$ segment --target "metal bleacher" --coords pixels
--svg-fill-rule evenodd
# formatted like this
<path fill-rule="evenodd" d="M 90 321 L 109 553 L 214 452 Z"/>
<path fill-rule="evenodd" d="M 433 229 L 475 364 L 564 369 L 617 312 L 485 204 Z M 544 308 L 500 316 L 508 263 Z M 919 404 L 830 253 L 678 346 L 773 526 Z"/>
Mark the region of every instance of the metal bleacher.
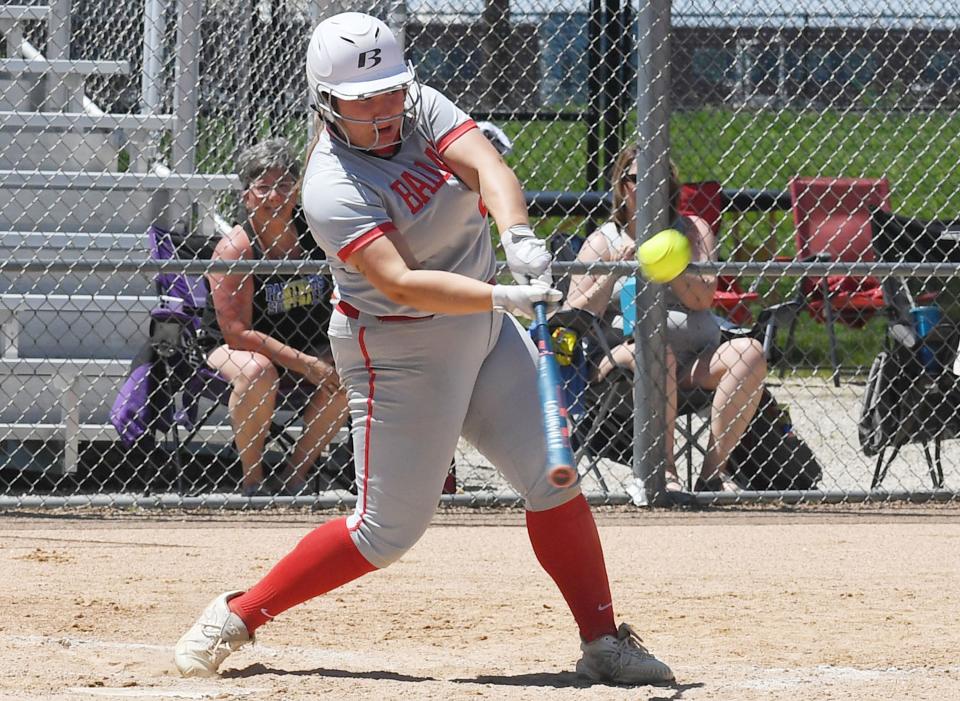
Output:
<path fill-rule="evenodd" d="M 107 114 L 91 98 L 87 87 L 90 77 L 127 76 L 139 84 L 129 61 L 70 56 L 70 1 L 51 0 L 49 5 L 0 5 L 0 34 L 6 46 L 6 58 L 0 58 L 0 193 L 0 260 L 17 262 L 146 259 L 145 231 L 152 222 L 175 218 L 176 212 L 193 211 L 209 217 L 216 208 L 216 198 L 237 186 L 235 176 L 192 172 L 198 86 L 182 82 L 197 77 L 191 66 L 177 65 L 173 114 L 158 113 L 144 98 L 140 114 Z M 131 359 L 144 341 L 150 309 L 157 304 L 151 274 L 115 271 L 74 273 L 26 272 L 13 267 L 0 271 L 0 445 L 8 449 L 11 442 L 38 441 L 55 443 L 63 460 L 50 469 L 76 472 L 82 441 L 115 441 L 118 435 L 108 422 L 109 409 L 128 371 Z M 46 34 L 45 55 L 25 37 L 36 35 L 39 28 Z M 231 441 L 224 426 L 207 430 L 227 442 Z M 177 52 L 177 61 L 197 61 L 189 52 Z M 163 47 L 152 47 L 161 56 Z"/>

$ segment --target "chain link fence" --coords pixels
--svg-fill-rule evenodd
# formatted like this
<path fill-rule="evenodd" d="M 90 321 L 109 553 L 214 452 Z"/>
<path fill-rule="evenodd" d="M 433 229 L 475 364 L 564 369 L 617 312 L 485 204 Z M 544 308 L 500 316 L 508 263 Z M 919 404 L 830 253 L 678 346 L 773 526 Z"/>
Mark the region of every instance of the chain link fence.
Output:
<path fill-rule="evenodd" d="M 315 22 L 340 10 L 363 10 L 382 17 L 401 38 L 421 80 L 447 94 L 478 121 L 491 123 L 525 189 L 536 228 L 557 253 L 556 275 L 571 308 L 553 320 L 585 492 L 595 502 L 716 502 L 955 498 L 960 480 L 954 437 L 960 429 L 957 347 L 960 186 L 957 101 L 960 90 L 959 14 L 944 0 L 911 3 L 827 1 L 808 13 L 782 2 L 740 2 L 577 0 L 387 1 L 355 4 L 309 0 L 0 2 L 0 191 L 0 505 L 108 505 L 231 506 L 350 503 L 349 427 L 338 428 L 297 494 L 280 484 L 303 426 L 304 399 L 276 411 L 278 428 L 261 461 L 272 484 L 250 491 L 226 407 L 229 385 L 200 382 L 209 369 L 194 344 L 205 274 L 280 272 L 321 276 L 322 263 L 209 263 L 209 247 L 243 217 L 235 162 L 243 150 L 269 137 L 286 137 L 302 155 L 313 130 L 302 67 L 306 43 Z M 685 229 L 704 258 L 684 280 L 659 289 L 634 278 L 633 247 L 667 223 Z M 516 503 L 517 496 L 483 457 L 462 441 L 444 492 L 447 503 Z M 650 115 L 666 108 L 674 188 L 650 146 Z M 110 421 L 136 391 L 143 430 L 131 438 Z M 671 9 L 669 29 L 661 39 L 648 20 Z M 630 371 L 631 340 L 639 341 L 640 372 Z M 638 144 L 642 158 L 617 162 L 617 154 Z M 652 337 L 667 339 L 661 356 Z"/>

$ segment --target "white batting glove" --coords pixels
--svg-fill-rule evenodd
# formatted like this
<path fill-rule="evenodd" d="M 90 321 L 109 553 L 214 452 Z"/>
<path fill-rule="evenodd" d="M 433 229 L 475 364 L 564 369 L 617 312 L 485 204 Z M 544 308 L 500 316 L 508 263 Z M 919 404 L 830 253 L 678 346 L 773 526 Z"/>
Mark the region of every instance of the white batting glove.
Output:
<path fill-rule="evenodd" d="M 547 316 L 553 315 L 559 308 L 562 297 L 562 293 L 539 280 L 534 280 L 528 285 L 494 285 L 492 293 L 493 307 L 497 310 L 528 318 L 535 318 L 533 303 L 542 302 L 547 302 Z"/>
<path fill-rule="evenodd" d="M 501 234 L 501 241 L 506 255 L 507 265 L 517 282 L 524 286 L 530 279 L 537 279 L 549 286 L 553 284 L 550 268 L 552 257 L 546 246 L 545 240 L 537 238 L 531 228 L 524 224 L 518 224 L 510 227 Z"/>

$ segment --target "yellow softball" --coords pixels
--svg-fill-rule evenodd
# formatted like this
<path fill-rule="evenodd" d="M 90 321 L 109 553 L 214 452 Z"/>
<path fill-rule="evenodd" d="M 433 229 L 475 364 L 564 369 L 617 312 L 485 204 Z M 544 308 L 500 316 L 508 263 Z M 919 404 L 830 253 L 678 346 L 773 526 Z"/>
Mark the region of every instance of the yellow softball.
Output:
<path fill-rule="evenodd" d="M 662 283 L 667 283 L 682 274 L 691 260 L 691 249 L 687 236 L 675 229 L 666 229 L 650 237 L 637 248 L 636 257 L 644 277 L 653 282 Z"/>

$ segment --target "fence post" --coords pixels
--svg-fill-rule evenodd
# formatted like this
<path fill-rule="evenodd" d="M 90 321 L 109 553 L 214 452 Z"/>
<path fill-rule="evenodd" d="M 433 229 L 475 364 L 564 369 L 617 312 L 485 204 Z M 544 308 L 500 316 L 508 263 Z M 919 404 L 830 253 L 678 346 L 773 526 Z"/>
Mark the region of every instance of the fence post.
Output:
<path fill-rule="evenodd" d="M 316 119 L 314 110 L 312 107 L 312 99 L 308 89 L 305 93 L 305 104 L 307 135 L 307 142 L 311 144 L 316 134 Z M 309 0 L 307 6 L 307 12 L 310 36 L 312 36 L 312 32 L 320 22 L 323 11 L 323 5 L 322 0 Z"/>
<path fill-rule="evenodd" d="M 393 32 L 402 50 L 406 50 L 406 45 L 405 30 L 408 18 L 406 0 L 390 0 L 387 12 L 387 23 Z"/>
<path fill-rule="evenodd" d="M 164 53 L 164 34 L 166 19 L 162 0 L 146 0 L 144 9 L 143 28 L 142 55 L 141 96 L 140 110 L 142 114 L 160 114 L 162 106 L 162 72 Z M 139 149 L 138 159 L 131 163 L 132 171 L 145 172 L 161 157 L 156 148 L 162 141 L 160 131 L 151 131 L 149 135 L 138 134 L 139 139 L 147 141 L 145 147 Z M 159 213 L 161 206 L 153 203 L 154 210 Z"/>
<path fill-rule="evenodd" d="M 512 91 L 506 76 L 513 61 L 513 47 L 509 45 L 512 30 L 510 20 L 510 0 L 485 0 L 480 26 L 484 29 L 481 44 L 483 63 L 478 81 L 480 88 L 477 97 L 478 105 L 485 111 L 494 111 Z"/>
<path fill-rule="evenodd" d="M 141 114 L 156 114 L 160 112 L 162 85 L 163 42 L 165 20 L 164 9 L 161 0 L 146 0 L 143 24 L 141 95 Z"/>
<path fill-rule="evenodd" d="M 605 0 L 604 43 L 604 55 L 603 59 L 605 67 L 603 78 L 603 122 L 604 126 L 603 159 L 605 166 L 608 171 L 620 149 L 620 128 L 623 116 L 620 110 L 621 104 L 618 96 L 624 88 L 619 82 L 622 66 L 626 59 L 620 52 L 622 35 L 626 30 L 622 23 L 620 0 Z"/>
<path fill-rule="evenodd" d="M 174 94 L 174 114 L 176 118 L 174 131 L 172 135 L 171 170 L 176 173 L 194 173 L 196 168 L 196 155 L 197 115 L 199 108 L 199 66 L 202 48 L 201 29 L 203 12 L 201 0 L 180 0 L 177 5 Z M 188 231 L 197 223 L 193 219 L 189 194 L 183 195 L 177 193 L 171 198 L 175 211 L 169 213 L 173 221 L 183 217 L 189 218 Z"/>
<path fill-rule="evenodd" d="M 670 86 L 669 59 L 670 0 L 647 0 L 638 11 L 638 50 L 637 121 L 639 146 L 637 157 L 637 209 L 636 236 L 639 243 L 667 224 L 669 173 L 669 90 Z M 633 496 L 636 503 L 652 503 L 665 497 L 662 468 L 665 457 L 665 386 L 666 374 L 664 333 L 666 316 L 662 286 L 648 285 L 638 278 L 634 334 L 637 371 L 635 380 L 634 453 L 633 468 L 638 490 Z"/>
<path fill-rule="evenodd" d="M 588 35 L 587 58 L 588 65 L 587 86 L 588 95 L 586 149 L 587 154 L 586 171 L 587 187 L 591 190 L 602 190 L 602 159 L 600 139 L 601 133 L 602 92 L 602 77 L 604 69 L 602 49 L 602 0 L 591 0 L 588 21 Z M 589 221 L 585 235 L 589 235 L 593 228 L 593 222 Z"/>
<path fill-rule="evenodd" d="M 236 103 L 239 107 L 235 110 L 236 128 L 236 137 L 234 145 L 232 162 L 235 162 L 242 151 L 256 142 L 260 124 L 259 105 L 256 100 L 261 97 L 261 92 L 252 83 L 252 54 L 257 55 L 258 60 L 265 60 L 259 53 L 258 48 L 262 47 L 263 43 L 255 43 L 256 3 L 245 0 L 239 0 L 236 11 L 229 13 L 229 17 L 224 19 L 235 26 L 237 31 L 237 49 L 234 56 L 237 88 Z M 259 31 L 265 31 L 260 26 Z"/>
<path fill-rule="evenodd" d="M 70 0 L 52 0 L 49 3 L 50 13 L 47 25 L 48 29 L 47 43 L 44 52 L 47 58 L 53 60 L 70 58 L 70 45 L 72 26 L 72 4 Z M 82 110 L 82 87 L 80 97 L 75 98 L 76 102 L 70 102 L 72 98 L 62 81 L 58 80 L 55 75 L 51 75 L 46 78 L 46 103 L 44 109 L 51 110 L 78 111 Z"/>

